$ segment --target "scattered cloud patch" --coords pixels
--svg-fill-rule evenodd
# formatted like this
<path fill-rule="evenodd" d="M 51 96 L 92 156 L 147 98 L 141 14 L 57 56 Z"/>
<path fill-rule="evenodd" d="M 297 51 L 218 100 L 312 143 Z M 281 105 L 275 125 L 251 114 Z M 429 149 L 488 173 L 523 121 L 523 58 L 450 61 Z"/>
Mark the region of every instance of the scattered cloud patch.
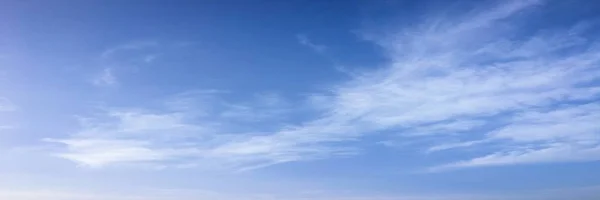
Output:
<path fill-rule="evenodd" d="M 156 60 L 158 56 L 156 55 L 146 55 L 145 57 L 144 55 L 143 61 L 146 63 L 151 63 L 155 60 Z"/>
<path fill-rule="evenodd" d="M 137 42 L 132 42 L 120 45 L 113 47 L 107 49 L 100 54 L 101 58 L 105 59 L 109 58 L 118 52 L 125 51 L 138 50 L 159 45 L 159 43 L 154 41 L 139 41 Z"/>
<path fill-rule="evenodd" d="M 66 147 L 65 151 L 59 151 L 56 156 L 75 161 L 85 166 L 96 167 L 102 167 L 113 164 L 128 164 L 143 163 L 150 164 L 170 161 L 177 162 L 181 157 L 190 156 L 198 150 L 199 146 L 189 146 L 186 141 L 199 140 L 206 141 L 210 127 L 187 123 L 186 116 L 180 113 L 174 112 L 152 113 L 134 110 L 123 110 L 113 109 L 101 116 L 83 121 L 81 130 L 65 139 L 44 139 L 48 142 L 61 144 Z"/>
<path fill-rule="evenodd" d="M 96 76 L 92 81 L 92 83 L 96 86 L 114 86 L 118 84 L 118 81 L 114 73 L 112 68 L 104 68 L 100 74 L 96 75 Z"/>
<path fill-rule="evenodd" d="M 13 111 L 17 110 L 17 106 L 11 101 L 7 98 L 3 97 L 0 97 L 0 112 L 4 112 Z"/>
<path fill-rule="evenodd" d="M 0 130 L 14 129 L 16 127 L 9 125 L 0 125 Z"/>
<path fill-rule="evenodd" d="M 325 45 L 317 44 L 311 41 L 307 36 L 302 34 L 299 34 L 296 36 L 299 43 L 309 48 L 318 53 L 323 53 L 325 52 L 327 48 Z"/>
<path fill-rule="evenodd" d="M 80 119 L 81 130 L 64 138 L 48 138 L 44 141 L 59 145 L 53 155 L 76 162 L 83 166 L 98 168 L 113 165 L 130 165 L 135 164 L 174 167 L 194 166 L 207 167 L 224 167 L 236 169 L 245 167 L 246 162 L 256 162 L 257 158 L 236 156 L 240 154 L 251 154 L 255 151 L 262 151 L 253 147 L 233 146 L 226 146 L 233 141 L 244 141 L 262 133 L 239 125 L 240 121 L 248 121 L 247 127 L 254 127 L 256 123 L 262 123 L 256 119 L 269 119 L 288 109 L 281 107 L 288 104 L 277 95 L 273 94 L 268 97 L 259 94 L 255 100 L 238 104 L 246 106 L 240 106 L 236 103 L 227 103 L 219 96 L 226 93 L 216 90 L 202 90 L 182 93 L 166 99 L 163 108 L 153 109 L 132 108 L 128 109 L 108 108 L 97 115 Z M 319 154 L 316 149 L 307 149 L 310 153 Z M 280 155 L 281 159 L 289 160 L 294 158 Z"/>

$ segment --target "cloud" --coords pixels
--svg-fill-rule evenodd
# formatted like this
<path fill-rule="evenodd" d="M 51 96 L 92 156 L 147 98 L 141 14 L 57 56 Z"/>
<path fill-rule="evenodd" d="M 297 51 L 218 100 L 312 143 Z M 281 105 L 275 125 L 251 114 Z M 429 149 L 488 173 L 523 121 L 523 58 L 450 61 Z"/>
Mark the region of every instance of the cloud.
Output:
<path fill-rule="evenodd" d="M 498 152 L 488 155 L 482 157 L 474 158 L 470 160 L 457 162 L 430 168 L 430 171 L 439 171 L 457 168 L 506 165 L 539 163 L 558 162 L 572 162 L 595 161 L 600 160 L 600 146 L 598 145 L 588 146 L 565 143 L 556 143 L 552 144 L 544 144 L 549 147 L 534 147 L 530 148 L 522 147 L 525 149 L 519 150 L 510 150 L 502 152 Z"/>
<path fill-rule="evenodd" d="M 252 101 L 244 104 L 240 103 L 232 104 L 224 104 L 225 108 L 226 107 L 224 111 L 220 113 L 220 117 L 225 118 L 229 120 L 248 121 L 267 121 L 274 122 L 280 120 L 285 117 L 286 114 L 289 114 L 292 109 L 292 105 L 288 103 L 288 101 L 279 95 L 275 93 L 259 93 L 254 96 Z M 281 119 L 274 119 L 279 118 Z"/>
<path fill-rule="evenodd" d="M 113 86 L 119 83 L 118 82 L 117 78 L 114 75 L 112 68 L 104 68 L 101 73 L 96 76 L 92 81 L 92 83 L 96 86 Z"/>
<path fill-rule="evenodd" d="M 308 47 L 314 51 L 318 53 L 323 53 L 326 51 L 327 47 L 324 45 L 316 44 L 311 41 L 307 36 L 302 34 L 299 34 L 296 36 L 298 41 L 300 44 Z"/>
<path fill-rule="evenodd" d="M 3 97 L 0 97 L 0 112 L 9 112 L 16 111 L 18 108 L 12 101 L 7 98 Z M 16 127 L 16 126 L 9 124 L 0 124 L 0 131 L 5 130 L 15 129 Z"/>
<path fill-rule="evenodd" d="M 11 101 L 8 98 L 0 97 L 0 112 L 4 112 L 13 111 L 17 110 L 17 106 Z"/>
<path fill-rule="evenodd" d="M 180 159 L 189 156 L 193 157 L 202 148 L 191 140 L 209 140 L 203 133 L 211 129 L 207 126 L 187 123 L 185 117 L 182 113 L 172 112 L 151 113 L 143 111 L 111 109 L 107 114 L 91 119 L 82 120 L 82 130 L 64 139 L 45 139 L 46 142 L 56 143 L 66 146 L 65 150 L 54 153 L 59 157 L 74 161 L 84 166 L 95 167 L 103 167 L 108 165 L 129 164 L 157 164 L 165 162 L 172 162 L 175 166 Z"/>
<path fill-rule="evenodd" d="M 337 98 L 343 98 L 342 105 L 333 108 L 357 115 L 360 120 L 375 124 L 378 129 L 404 129 L 403 135 L 410 134 L 412 130 L 427 130 L 433 122 L 437 134 L 449 134 L 444 138 L 471 139 L 460 143 L 434 144 L 428 151 L 440 151 L 493 142 L 501 143 L 502 149 L 487 156 L 442 166 L 442 168 L 451 168 L 547 162 L 588 161 L 598 159 L 596 146 L 600 129 L 597 125 L 596 104 L 579 105 L 597 100 L 600 94 L 598 88 L 600 53 L 593 38 L 584 38 L 577 28 L 539 31 L 531 36 L 514 38 L 499 26 L 517 19 L 516 13 L 523 13 L 526 9 L 537 8 L 539 1 L 514 1 L 478 15 L 471 16 L 465 21 L 443 23 L 439 22 L 433 26 L 424 25 L 413 30 L 403 31 L 392 36 L 393 40 L 383 41 L 390 50 L 392 62 L 389 68 L 367 74 L 345 87 L 340 87 Z M 456 124 L 457 120 L 471 122 L 477 123 Z M 477 150 L 491 151 L 480 145 Z M 526 149 L 535 144 L 532 149 Z"/>
<path fill-rule="evenodd" d="M 16 127 L 9 125 L 0 125 L 0 130 L 14 129 Z"/>
<path fill-rule="evenodd" d="M 259 168 L 281 163 L 351 156 L 363 152 L 357 145 L 366 136 L 385 133 L 394 134 L 389 137 L 417 139 L 438 138 L 417 146 L 429 152 L 456 151 L 466 147 L 477 148 L 482 157 L 457 158 L 456 162 L 433 166 L 432 171 L 438 170 L 497 165 L 584 161 L 597 160 L 600 129 L 597 102 L 600 97 L 600 50 L 596 39 L 587 34 L 588 26 L 574 25 L 570 28 L 545 28 L 517 22 L 526 21 L 528 12 L 544 8 L 542 1 L 501 1 L 497 5 L 468 12 L 461 16 L 448 16 L 423 20 L 421 24 L 389 31 L 386 37 L 370 38 L 388 51 L 389 61 L 385 66 L 356 74 L 347 81 L 328 86 L 328 92 L 310 94 L 310 102 L 316 105 L 310 117 L 303 121 L 282 121 L 287 105 L 279 103 L 279 98 L 267 95 L 249 102 L 228 102 L 211 93 L 193 93 L 182 95 L 171 101 L 167 109 L 146 112 L 130 111 L 119 114 L 109 114 L 108 118 L 64 139 L 49 140 L 67 145 L 67 151 L 57 155 L 89 165 L 103 165 L 126 162 L 148 162 L 173 165 L 186 164 L 216 164 L 243 170 Z M 299 42 L 321 52 L 323 47 L 314 44 L 304 36 L 298 36 Z M 109 160 L 96 152 L 107 152 Z M 89 153 L 95 161 L 84 160 Z M 479 145 L 494 143 L 494 148 Z M 519 32 L 526 27 L 531 34 Z M 95 149 L 99 146 L 115 149 Z"/>
<path fill-rule="evenodd" d="M 71 138 L 73 139 L 59 140 L 46 139 L 47 142 L 60 143 L 66 145 L 68 148 L 69 152 L 57 154 L 57 156 L 74 161 L 83 165 L 91 167 L 102 167 L 108 164 L 116 164 L 125 162 L 127 163 L 146 162 L 159 161 L 165 159 L 168 155 L 161 151 L 148 148 L 149 143 L 144 141 L 130 140 L 105 139 L 105 140 L 100 139 L 82 138 L 81 139 Z"/>
<path fill-rule="evenodd" d="M 480 144 L 487 142 L 486 140 L 477 140 L 473 141 L 470 141 L 454 143 L 443 144 L 437 145 L 430 147 L 425 151 L 429 153 L 430 153 L 438 151 L 447 150 L 451 149 L 458 148 L 470 147 L 475 145 Z"/>
<path fill-rule="evenodd" d="M 240 121 L 249 121 L 248 127 L 252 127 L 261 122 L 254 120 L 274 117 L 282 110 L 286 110 L 284 100 L 275 94 L 266 95 L 260 94 L 257 98 L 241 104 L 249 105 L 249 110 L 240 111 L 236 103 L 229 103 L 220 96 L 227 93 L 217 90 L 199 90 L 182 93 L 166 98 L 163 108 L 148 109 L 140 108 L 104 108 L 105 111 L 89 117 L 80 117 L 80 131 L 62 138 L 46 138 L 46 142 L 57 144 L 53 152 L 55 156 L 73 161 L 81 165 L 96 168 L 105 167 L 113 165 L 139 165 L 161 167 L 174 167 L 197 166 L 201 163 L 207 168 L 219 167 L 238 168 L 242 160 L 250 162 L 255 160 L 245 160 L 241 157 L 235 158 L 231 156 L 237 153 L 252 150 L 239 146 L 233 152 L 218 147 L 232 141 L 242 140 L 260 132 L 250 133 L 239 124 Z"/>
<path fill-rule="evenodd" d="M 111 66 L 109 67 L 102 67 L 101 72 L 94 76 L 91 81 L 95 86 L 113 86 L 118 85 L 119 82 L 115 74 L 115 69 L 119 70 L 120 69 L 135 68 L 136 65 L 143 64 L 148 64 L 154 62 L 157 58 L 159 54 L 156 47 L 160 47 L 158 42 L 154 41 L 135 41 L 108 48 L 99 55 L 100 61 L 102 66 Z"/>
<path fill-rule="evenodd" d="M 600 104 L 596 103 L 574 106 L 570 106 L 563 108 L 557 108 L 552 110 L 540 111 L 531 110 L 520 113 L 514 116 L 509 124 L 505 126 L 488 133 L 486 137 L 486 141 L 475 141 L 463 143 L 465 145 L 456 145 L 445 149 L 476 145 L 499 140 L 502 141 L 509 140 L 508 144 L 514 146 L 504 150 L 480 157 L 436 167 L 431 169 L 435 171 L 465 167 L 470 167 L 504 165 L 554 162 L 572 162 L 593 161 L 600 160 L 600 126 L 597 122 L 600 117 Z"/>
<path fill-rule="evenodd" d="M 138 50 L 150 47 L 157 46 L 159 42 L 151 41 L 138 41 L 136 42 L 132 42 L 124 44 L 109 48 L 102 52 L 100 56 L 105 59 L 109 58 L 118 52 L 123 51 Z"/>
<path fill-rule="evenodd" d="M 396 130 L 405 135 L 414 135 L 415 131 L 421 133 L 454 134 L 458 132 L 467 132 L 483 125 L 502 126 L 501 121 L 513 113 L 541 107 L 552 109 L 554 105 L 578 101 L 591 101 L 600 94 L 597 88 L 591 81 L 599 78 L 597 64 L 600 59 L 598 52 L 572 30 L 557 30 L 548 35 L 542 33 L 526 38 L 506 38 L 498 34 L 495 24 L 513 20 L 515 13 L 520 13 L 539 5 L 539 1 L 512 1 L 505 4 L 462 17 L 458 21 L 438 22 L 432 25 L 424 24 L 418 27 L 397 32 L 384 41 L 390 52 L 392 62 L 385 68 L 365 73 L 348 82 L 335 86 L 324 103 L 325 113 L 323 117 L 290 129 L 225 146 L 229 147 L 239 145 L 250 146 L 263 151 L 241 152 L 237 154 L 252 154 L 270 155 L 274 152 L 298 153 L 297 148 L 308 146 L 314 148 L 331 143 L 360 139 L 361 136 L 387 130 Z M 558 52 L 577 47 L 575 53 L 563 54 Z M 482 137 L 481 133 L 470 137 Z"/>
<path fill-rule="evenodd" d="M 146 63 L 151 63 L 159 56 L 155 55 L 147 55 L 143 57 L 143 61 Z"/>
<path fill-rule="evenodd" d="M 432 150 L 453 149 L 457 147 L 471 146 L 490 140 L 506 143 L 501 151 L 511 151 L 531 144 L 517 142 L 534 136 L 526 134 L 512 134 L 513 141 L 494 138 L 484 130 L 509 128 L 514 124 L 515 114 L 541 109 L 552 111 L 563 105 L 571 106 L 596 100 L 600 94 L 598 87 L 600 53 L 593 38 L 584 38 L 580 28 L 540 30 L 534 35 L 516 38 L 507 32 L 518 29 L 505 29 L 507 23 L 523 18 L 526 11 L 543 8 L 539 1 L 511 1 L 492 8 L 479 10 L 460 17 L 438 20 L 433 24 L 425 24 L 392 32 L 389 36 L 378 41 L 388 49 L 391 62 L 385 68 L 360 74 L 350 81 L 334 86 L 330 93 L 318 95 L 324 97 L 319 107 L 324 110 L 320 118 L 269 135 L 256 137 L 246 141 L 238 141 L 220 148 L 248 147 L 254 151 L 231 151 L 238 155 L 259 157 L 264 155 L 277 160 L 273 155 L 279 152 L 299 157 L 293 160 L 312 159 L 312 155 L 304 155 L 299 151 L 307 147 L 318 149 L 324 146 L 338 148 L 349 141 L 360 140 L 362 136 L 388 131 L 393 131 L 405 136 L 440 134 L 450 138 L 476 138 L 453 146 L 439 146 L 445 144 L 433 144 Z M 592 120 L 578 121 L 581 131 L 571 131 L 563 128 L 554 133 L 541 129 L 540 133 L 551 139 L 555 135 L 570 135 L 563 142 L 575 146 L 575 138 L 583 138 L 589 143 L 597 143 L 598 128 Z M 595 146 L 580 146 L 572 149 L 572 154 L 593 154 Z M 560 157 L 542 159 L 529 159 L 533 162 L 564 162 Z M 599 119 L 589 111 L 587 119 Z M 336 156 L 335 150 L 331 152 L 323 157 Z M 558 121 L 567 125 L 552 126 L 569 127 L 568 122 Z M 512 164 L 520 164 L 525 162 L 506 162 Z M 545 140 L 536 142 L 550 142 Z"/>

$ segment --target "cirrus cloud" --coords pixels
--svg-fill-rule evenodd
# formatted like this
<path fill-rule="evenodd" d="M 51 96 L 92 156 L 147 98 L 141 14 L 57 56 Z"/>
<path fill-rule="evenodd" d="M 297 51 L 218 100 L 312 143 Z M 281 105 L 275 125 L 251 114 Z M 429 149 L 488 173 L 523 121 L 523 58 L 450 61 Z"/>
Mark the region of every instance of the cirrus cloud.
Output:
<path fill-rule="evenodd" d="M 95 166 L 132 162 L 149 162 L 170 165 L 199 165 L 203 163 L 219 163 L 241 170 L 252 169 L 282 163 L 356 155 L 363 150 L 354 145 L 366 136 L 394 132 L 394 137 L 415 139 L 441 137 L 459 142 L 441 142 L 437 140 L 413 150 L 430 152 L 457 151 L 464 147 L 478 148 L 482 155 L 432 167 L 430 171 L 482 166 L 536 163 L 588 161 L 600 159 L 598 148 L 600 131 L 598 111 L 600 94 L 600 51 L 597 38 L 586 34 L 590 29 L 584 22 L 567 27 L 538 28 L 528 35 L 519 33 L 519 20 L 526 18 L 528 12 L 544 8 L 541 1 L 506 1 L 493 7 L 479 9 L 460 16 L 426 20 L 417 26 L 390 31 L 386 37 L 370 38 L 388 51 L 389 61 L 385 67 L 359 73 L 344 82 L 328 86 L 328 92 L 311 94 L 319 99 L 310 118 L 304 121 L 282 121 L 282 117 L 295 111 L 272 96 L 262 96 L 263 103 L 221 104 L 220 111 L 191 112 L 189 102 L 197 99 L 187 97 L 174 102 L 179 102 L 177 111 L 167 109 L 148 112 L 118 112 L 107 115 L 112 119 L 83 129 L 81 133 L 71 135 L 66 139 L 54 139 L 48 140 L 66 145 L 66 152 L 58 153 L 60 157 Z M 248 122 L 252 123 L 277 124 L 267 129 L 257 125 L 230 130 Z M 300 36 L 300 42 L 312 48 L 321 49 Z M 494 143 L 498 148 L 486 148 L 482 144 Z M 200 108 L 215 108 L 212 104 Z"/>

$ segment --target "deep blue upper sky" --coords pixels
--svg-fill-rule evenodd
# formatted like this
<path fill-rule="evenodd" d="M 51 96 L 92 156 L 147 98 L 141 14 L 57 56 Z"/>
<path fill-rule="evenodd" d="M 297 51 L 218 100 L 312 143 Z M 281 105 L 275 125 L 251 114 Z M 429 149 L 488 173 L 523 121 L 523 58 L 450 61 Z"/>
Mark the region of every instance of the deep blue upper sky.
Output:
<path fill-rule="evenodd" d="M 360 1 L 241 0 L 233 1 L 77 1 L 73 0 L 35 1 L 4 0 L 0 5 L 0 199 L 48 199 L 52 200 L 135 199 L 152 200 L 175 199 L 262 200 L 271 199 L 402 200 L 425 199 L 517 199 L 573 199 L 590 200 L 600 198 L 600 132 L 600 87 L 599 4 L 585 0 L 461 1 L 404 1 L 400 0 Z"/>

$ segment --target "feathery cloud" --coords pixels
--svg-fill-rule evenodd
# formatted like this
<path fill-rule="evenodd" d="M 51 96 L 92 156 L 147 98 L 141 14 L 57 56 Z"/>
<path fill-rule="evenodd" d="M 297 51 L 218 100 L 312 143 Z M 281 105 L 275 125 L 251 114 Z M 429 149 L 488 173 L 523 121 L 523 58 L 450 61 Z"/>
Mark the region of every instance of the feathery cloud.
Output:
<path fill-rule="evenodd" d="M 0 97 L 0 112 L 2 112 L 15 111 L 17 108 L 17 106 L 11 101 L 7 98 L 4 97 Z"/>
<path fill-rule="evenodd" d="M 337 149 L 337 144 L 359 139 L 365 135 L 392 130 L 406 136 L 438 134 L 458 134 L 455 138 L 477 138 L 454 146 L 438 147 L 432 150 L 453 149 L 457 147 L 471 146 L 489 140 L 505 141 L 509 144 L 503 151 L 514 151 L 515 146 L 522 148 L 530 144 L 518 142 L 535 136 L 520 133 L 516 130 L 509 130 L 513 141 L 500 140 L 480 128 L 509 129 L 516 114 L 539 109 L 555 110 L 560 109 L 559 105 L 569 105 L 593 101 L 600 96 L 597 81 L 600 76 L 600 53 L 593 38 L 585 38 L 576 24 L 573 29 L 542 31 L 529 37 L 513 38 L 500 26 L 525 16 L 519 14 L 531 9 L 540 8 L 540 1 L 511 1 L 496 7 L 441 21 L 395 32 L 380 41 L 390 51 L 391 63 L 386 68 L 361 74 L 352 80 L 333 87 L 332 93 L 319 95 L 327 97 L 321 106 L 324 110 L 323 117 L 269 135 L 255 137 L 247 141 L 237 141 L 220 148 L 251 147 L 254 151 L 231 151 L 239 156 L 269 156 L 275 160 L 274 156 L 279 152 L 300 157 L 312 158 L 301 153 L 305 146 L 315 149 L 326 147 Z M 551 135 L 562 135 L 567 145 L 575 145 L 574 141 L 596 144 L 599 130 L 592 120 L 579 120 L 580 131 L 573 132 L 563 129 L 556 133 L 548 132 L 552 129 L 543 129 L 547 124 L 533 124 L 528 129 L 538 130 L 546 140 L 557 139 Z M 572 154 L 589 155 L 595 153 L 595 145 L 572 147 Z M 560 157 L 544 159 L 528 159 L 532 162 L 554 162 L 565 161 Z M 600 119 L 589 110 L 585 119 Z M 503 159 L 508 157 L 490 156 L 487 160 Z M 337 151 L 330 151 L 329 156 L 335 156 Z M 509 164 L 519 164 L 524 162 L 505 162 Z M 556 123 L 568 123 L 563 120 Z M 504 154 L 497 152 L 491 155 Z"/>
<path fill-rule="evenodd" d="M 542 29 L 529 35 L 518 34 L 518 24 L 512 23 L 527 17 L 527 11 L 544 8 L 540 1 L 506 1 L 494 7 L 481 9 L 458 16 L 427 20 L 417 26 L 392 31 L 385 37 L 372 39 L 388 51 L 389 63 L 385 67 L 357 74 L 348 81 L 330 86 L 329 92 L 312 94 L 318 104 L 311 118 L 302 122 L 287 122 L 274 128 L 264 129 L 251 126 L 233 130 L 223 127 L 238 127 L 241 119 L 261 118 L 265 123 L 272 124 L 281 117 L 281 105 L 270 107 L 265 105 L 277 104 L 277 98 L 263 96 L 264 106 L 257 103 L 211 104 L 196 103 L 198 99 L 209 99 L 215 96 L 191 95 L 170 103 L 175 110 L 162 110 L 148 113 L 128 112 L 124 114 L 114 114 L 112 123 L 105 122 L 89 127 L 67 139 L 50 140 L 68 145 L 67 152 L 58 155 L 90 165 L 102 165 L 121 162 L 154 162 L 175 164 L 204 163 L 217 163 L 243 170 L 258 168 L 280 163 L 356 155 L 362 151 L 352 144 L 368 135 L 393 132 L 395 137 L 409 137 L 416 139 L 427 137 L 443 137 L 459 143 L 445 143 L 435 140 L 420 147 L 429 153 L 456 150 L 466 147 L 477 147 L 484 155 L 434 167 L 432 171 L 470 167 L 515 164 L 597 160 L 600 128 L 597 124 L 600 93 L 600 52 L 597 39 L 585 34 L 589 30 L 576 24 L 571 28 Z M 303 36 L 298 36 L 299 42 L 321 52 L 323 47 L 314 44 Z M 188 111 L 193 105 L 204 108 L 201 113 Z M 494 142 L 499 149 L 486 148 L 480 145 Z M 98 146 L 114 147 L 115 151 L 97 150 Z M 263 113 L 272 113 L 276 118 L 262 117 Z M 107 152 L 109 159 L 95 152 Z M 89 162 L 83 158 L 99 158 Z"/>
<path fill-rule="evenodd" d="M 328 48 L 324 45 L 318 44 L 316 44 L 310 40 L 307 36 L 302 34 L 298 34 L 297 37 L 298 42 L 302 45 L 306 46 L 311 49 L 318 53 L 324 53 L 324 51 Z"/>
<path fill-rule="evenodd" d="M 138 50 L 150 47 L 157 46 L 159 42 L 151 41 L 139 41 L 137 42 L 132 42 L 116 46 L 108 49 L 102 52 L 100 56 L 105 59 L 109 58 L 115 54 L 116 53 L 122 51 L 134 50 Z"/>
<path fill-rule="evenodd" d="M 138 164 L 156 166 L 194 166 L 200 163 L 204 163 L 206 167 L 217 166 L 221 167 L 226 166 L 235 167 L 239 164 L 237 158 L 228 157 L 228 152 L 224 152 L 217 147 L 230 141 L 242 140 L 247 137 L 252 137 L 247 133 L 237 134 L 240 121 L 247 121 L 252 125 L 258 117 L 266 119 L 279 114 L 286 104 L 277 96 L 278 102 L 273 101 L 274 96 L 269 97 L 266 103 L 263 95 L 259 95 L 257 99 L 252 101 L 254 106 L 249 110 L 240 111 L 234 103 L 226 103 L 220 96 L 224 92 L 212 90 L 181 93 L 165 100 L 163 109 L 149 109 L 131 108 L 127 109 L 107 108 L 105 112 L 86 118 L 81 118 L 81 130 L 64 138 L 48 138 L 44 141 L 60 145 L 53 155 L 76 162 L 83 166 L 87 166 L 97 168 L 112 165 L 125 165 Z"/>
<path fill-rule="evenodd" d="M 110 68 L 104 68 L 101 73 L 100 73 L 93 78 L 92 83 L 96 86 L 113 86 L 119 83 L 118 82 L 118 81 L 114 74 L 113 70 Z"/>

